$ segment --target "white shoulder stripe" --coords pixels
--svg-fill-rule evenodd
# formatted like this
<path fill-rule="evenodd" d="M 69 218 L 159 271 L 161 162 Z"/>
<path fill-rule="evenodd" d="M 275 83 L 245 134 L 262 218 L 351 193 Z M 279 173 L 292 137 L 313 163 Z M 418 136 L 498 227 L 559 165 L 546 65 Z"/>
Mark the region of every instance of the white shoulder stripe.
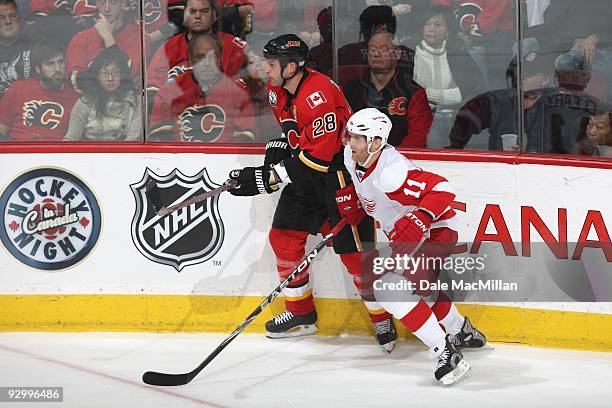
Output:
<path fill-rule="evenodd" d="M 407 160 L 393 149 L 385 149 L 380 157 L 377 167 L 377 171 L 385 170 L 380 175 L 378 183 L 381 190 L 386 193 L 390 193 L 398 190 L 404 183 L 407 177 L 408 171 L 412 170 L 408 164 Z"/>

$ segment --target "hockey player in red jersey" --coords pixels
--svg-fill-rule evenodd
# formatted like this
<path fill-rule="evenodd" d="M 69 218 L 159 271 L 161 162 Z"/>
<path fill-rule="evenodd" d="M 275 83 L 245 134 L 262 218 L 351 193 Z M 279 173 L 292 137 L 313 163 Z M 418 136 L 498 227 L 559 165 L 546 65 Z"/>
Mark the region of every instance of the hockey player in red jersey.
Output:
<path fill-rule="evenodd" d="M 270 104 L 283 132 L 283 137 L 271 140 L 267 145 L 264 165 L 260 167 L 249 167 L 231 172 L 230 177 L 238 181 L 240 187 L 230 191 L 233 195 L 242 196 L 271 193 L 280 189 L 279 183 L 285 184 L 274 217 L 269 239 L 276 256 L 278 273 L 281 281 L 285 279 L 304 255 L 304 247 L 309 234 L 316 234 L 337 224 L 341 218 L 335 203 L 335 191 L 350 184 L 350 177 L 343 163 L 341 134 L 352 111 L 339 87 L 325 75 L 303 67 L 309 51 L 307 45 L 295 34 L 286 34 L 270 40 L 263 49 L 269 78 L 268 91 Z M 308 273 L 304 270 L 284 290 L 286 311 L 266 323 L 267 337 L 278 338 L 316 333 L 316 313 Z M 371 247 L 374 240 L 373 219 L 367 217 L 356 225 L 345 227 L 333 241 L 334 249 L 352 276 L 357 287 L 361 284 L 360 252 Z M 379 342 L 388 351 L 392 351 L 396 335 L 391 315 L 374 302 L 365 302 Z"/>
<path fill-rule="evenodd" d="M 347 124 L 347 145 L 344 150 L 345 164 L 353 179 L 353 184 L 337 192 L 337 201 L 340 214 L 351 221 L 358 218 L 360 212 L 367 213 L 377 220 L 388 237 L 394 254 L 417 256 L 435 256 L 446 258 L 457 241 L 457 221 L 451 205 L 455 197 L 452 186 L 441 176 L 420 169 L 386 142 L 392 127 L 391 121 L 385 114 L 374 108 L 365 108 L 352 115 Z M 374 297 L 381 305 L 429 347 L 439 360 L 435 375 L 436 379 L 444 384 L 451 384 L 466 374 L 470 368 L 458 348 L 467 347 L 472 348 L 483 347 L 486 342 L 485 336 L 473 327 L 467 317 L 462 317 L 445 292 L 427 293 L 417 288 L 416 293 L 411 291 L 397 295 L 375 291 L 381 287 L 373 284 Z M 437 270 L 427 269 L 428 264 L 423 264 L 411 275 L 421 279 L 437 279 Z M 378 279 L 383 282 L 398 282 L 405 278 L 402 273 L 386 273 Z"/>
<path fill-rule="evenodd" d="M 243 82 L 234 80 L 223 75 L 221 68 L 220 46 L 217 36 L 201 33 L 193 35 L 190 41 L 190 61 L 193 65 L 193 69 L 181 74 L 165 84 L 155 98 L 151 120 L 152 125 L 149 135 L 150 140 L 169 140 L 189 142 L 222 142 L 245 143 L 254 141 L 254 111 Z"/>

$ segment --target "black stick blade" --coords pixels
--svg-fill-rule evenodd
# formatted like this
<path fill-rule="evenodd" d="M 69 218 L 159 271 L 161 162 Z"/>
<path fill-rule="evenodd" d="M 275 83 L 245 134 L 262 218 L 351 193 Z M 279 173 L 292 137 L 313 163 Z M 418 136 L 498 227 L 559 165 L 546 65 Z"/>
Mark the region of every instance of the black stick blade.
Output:
<path fill-rule="evenodd" d="M 160 386 L 175 386 L 184 385 L 190 382 L 193 377 L 190 373 L 186 374 L 171 374 L 155 372 L 151 371 L 146 371 L 143 375 L 142 379 L 144 383 L 151 385 Z"/>
<path fill-rule="evenodd" d="M 156 214 L 160 211 L 163 206 L 159 189 L 155 180 L 150 180 L 147 184 L 145 189 L 145 193 L 147 200 L 151 203 L 152 207 Z"/>

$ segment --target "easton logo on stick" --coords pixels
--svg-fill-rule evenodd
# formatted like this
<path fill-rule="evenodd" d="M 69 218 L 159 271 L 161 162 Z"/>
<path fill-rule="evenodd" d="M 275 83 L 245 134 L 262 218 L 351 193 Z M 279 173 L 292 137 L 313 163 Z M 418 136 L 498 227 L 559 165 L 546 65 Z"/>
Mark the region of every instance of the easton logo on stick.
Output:
<path fill-rule="evenodd" d="M 211 181 L 206 169 L 193 176 L 186 176 L 176 169 L 164 176 L 160 176 L 147 168 L 141 180 L 131 186 L 136 202 L 136 209 L 132 222 L 131 235 L 136 248 L 146 257 L 154 262 L 172 266 L 179 272 L 185 267 L 207 261 L 219 251 L 223 243 L 225 231 L 218 207 L 219 196 L 215 196 L 160 217 L 156 213 L 152 205 L 146 198 L 146 186 L 152 180 L 156 182 L 163 204 L 168 207 L 216 188 L 220 185 Z"/>
<path fill-rule="evenodd" d="M 90 188 L 76 176 L 66 171 L 53 168 L 40 168 L 25 172 L 14 179 L 0 195 L 0 239 L 8 251 L 21 262 L 33 268 L 44 270 L 58 270 L 67 268 L 83 260 L 93 249 L 99 237 L 102 222 L 100 209 L 97 200 Z"/>

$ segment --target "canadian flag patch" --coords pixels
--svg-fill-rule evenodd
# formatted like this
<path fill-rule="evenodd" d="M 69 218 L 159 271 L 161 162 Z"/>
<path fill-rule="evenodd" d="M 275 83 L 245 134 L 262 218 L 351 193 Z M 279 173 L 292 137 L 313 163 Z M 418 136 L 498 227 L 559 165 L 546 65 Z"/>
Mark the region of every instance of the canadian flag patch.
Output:
<path fill-rule="evenodd" d="M 327 102 L 327 101 L 322 92 L 320 91 L 316 91 L 307 97 L 306 100 L 311 109 L 313 109 L 317 106 Z"/>
<path fill-rule="evenodd" d="M 235 45 L 242 49 L 243 48 L 248 44 L 243 40 L 237 37 L 234 37 L 232 41 Z"/>

